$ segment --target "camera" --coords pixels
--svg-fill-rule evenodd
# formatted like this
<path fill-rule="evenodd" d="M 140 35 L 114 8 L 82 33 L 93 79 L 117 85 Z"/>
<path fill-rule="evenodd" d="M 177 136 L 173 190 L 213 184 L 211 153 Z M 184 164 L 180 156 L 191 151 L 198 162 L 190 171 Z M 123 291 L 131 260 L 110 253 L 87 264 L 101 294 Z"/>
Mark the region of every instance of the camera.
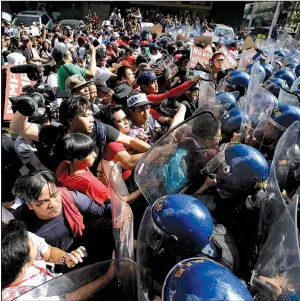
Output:
<path fill-rule="evenodd" d="M 53 89 L 49 85 L 42 83 L 42 74 L 40 69 L 38 65 L 32 64 L 24 65 L 14 66 L 10 69 L 12 73 L 26 73 L 30 80 L 37 80 L 37 84 L 33 86 L 26 86 L 22 87 L 22 95 L 14 97 L 9 98 L 12 104 L 12 108 L 13 112 L 19 111 L 22 115 L 26 116 L 30 116 L 30 121 L 41 121 L 48 117 L 47 109 L 46 107 L 56 99 Z M 50 107 L 49 112 L 50 114 Z"/>

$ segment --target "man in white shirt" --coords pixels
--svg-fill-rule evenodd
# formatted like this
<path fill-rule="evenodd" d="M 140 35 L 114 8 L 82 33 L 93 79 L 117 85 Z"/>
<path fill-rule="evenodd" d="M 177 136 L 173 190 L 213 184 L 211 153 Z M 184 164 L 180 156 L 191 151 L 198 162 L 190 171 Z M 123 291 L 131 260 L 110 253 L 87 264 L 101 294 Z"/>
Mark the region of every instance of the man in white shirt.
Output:
<path fill-rule="evenodd" d="M 106 50 L 102 48 L 98 48 L 96 51 L 96 63 L 97 65 L 95 75 L 95 79 L 94 81 L 96 85 L 99 85 L 101 83 L 106 83 L 106 81 L 110 79 L 115 80 L 117 79 L 117 75 L 111 72 L 112 69 L 113 71 L 113 68 L 112 67 L 110 71 L 107 67 L 106 69 L 107 56 L 106 55 Z"/>
<path fill-rule="evenodd" d="M 27 64 L 26 63 L 26 59 L 24 55 L 20 53 L 16 52 L 13 52 L 7 55 L 7 60 L 8 64 L 19 65 Z"/>

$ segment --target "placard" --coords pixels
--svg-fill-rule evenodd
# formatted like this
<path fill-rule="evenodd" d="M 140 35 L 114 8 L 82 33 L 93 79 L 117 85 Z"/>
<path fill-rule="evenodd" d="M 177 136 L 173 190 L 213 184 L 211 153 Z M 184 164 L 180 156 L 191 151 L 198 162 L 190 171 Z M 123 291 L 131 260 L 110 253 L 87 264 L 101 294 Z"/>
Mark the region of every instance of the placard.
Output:
<path fill-rule="evenodd" d="M 223 69 L 228 69 L 232 68 L 233 69 L 237 67 L 237 61 L 233 55 L 230 52 L 227 48 L 227 47 L 223 45 L 218 51 L 219 52 L 223 53 L 225 58 L 223 66 Z"/>
<path fill-rule="evenodd" d="M 204 62 L 204 65 L 208 63 L 212 55 L 212 53 L 206 50 L 199 47 L 194 46 L 192 49 L 191 53 L 190 64 L 190 68 L 195 68 L 198 63 L 203 64 Z"/>
<path fill-rule="evenodd" d="M 239 65 L 239 69 L 242 70 L 246 70 L 247 66 L 247 65 L 252 63 L 252 58 L 257 52 L 256 53 L 255 49 L 251 48 L 252 49 L 245 50 L 241 55 Z"/>
<path fill-rule="evenodd" d="M 148 29 L 151 34 L 156 33 L 158 34 L 162 32 L 162 28 L 161 24 L 157 24 L 153 26 Z"/>
<path fill-rule="evenodd" d="M 188 38 L 187 38 L 181 34 L 179 32 L 176 39 L 176 40 L 187 41 L 190 39 Z"/>
<path fill-rule="evenodd" d="M 13 116 L 14 115 L 11 107 L 11 103 L 9 99 L 9 97 L 17 96 L 21 96 L 20 95 L 22 91 L 22 87 L 28 85 L 34 86 L 36 83 L 36 81 L 31 81 L 27 76 L 27 74 L 18 74 L 10 72 L 10 68 L 15 65 L 11 64 L 10 65 L 2 66 L 2 69 L 7 69 L 6 74 L 6 82 L 5 99 L 3 117 L 4 120 L 11 120 Z"/>
<path fill-rule="evenodd" d="M 212 36 L 197 36 L 195 37 L 194 38 L 194 43 L 195 45 L 202 42 L 204 43 L 205 47 L 212 44 Z"/>
<path fill-rule="evenodd" d="M 256 48 L 256 44 L 255 43 L 249 35 L 245 40 L 241 46 L 241 48 L 246 50 L 250 48 Z"/>

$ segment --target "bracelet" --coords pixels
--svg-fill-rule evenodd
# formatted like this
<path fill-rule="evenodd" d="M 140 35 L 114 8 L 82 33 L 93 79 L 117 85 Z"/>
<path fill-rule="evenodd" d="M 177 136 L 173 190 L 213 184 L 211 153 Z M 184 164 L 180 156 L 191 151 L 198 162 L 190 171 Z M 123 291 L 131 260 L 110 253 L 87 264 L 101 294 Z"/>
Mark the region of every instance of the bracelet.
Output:
<path fill-rule="evenodd" d="M 64 265 L 67 257 L 71 254 L 66 252 L 62 258 L 62 265 Z"/>

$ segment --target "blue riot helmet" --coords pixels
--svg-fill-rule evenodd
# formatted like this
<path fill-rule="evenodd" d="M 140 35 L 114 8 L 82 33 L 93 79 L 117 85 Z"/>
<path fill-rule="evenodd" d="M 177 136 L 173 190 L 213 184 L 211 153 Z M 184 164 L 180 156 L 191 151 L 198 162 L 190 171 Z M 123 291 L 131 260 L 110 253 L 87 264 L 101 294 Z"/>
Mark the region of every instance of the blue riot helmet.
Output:
<path fill-rule="evenodd" d="M 219 164 L 216 171 L 217 188 L 219 192 L 224 195 L 241 195 L 245 196 L 253 194 L 257 192 L 263 187 L 268 178 L 268 166 L 267 162 L 261 153 L 253 147 L 242 144 L 229 144 L 220 151 L 221 153 L 213 158 L 208 164 L 208 166 L 217 166 L 216 164 Z M 216 163 L 215 161 L 220 161 Z"/>
<path fill-rule="evenodd" d="M 240 71 L 236 71 L 232 72 L 228 75 L 225 78 L 225 82 L 230 85 L 233 86 L 241 86 L 248 87 L 250 76 L 246 72 Z"/>
<path fill-rule="evenodd" d="M 295 63 L 287 63 L 289 64 L 285 65 L 285 67 L 291 70 L 296 67 L 297 64 Z"/>
<path fill-rule="evenodd" d="M 196 30 L 199 30 L 199 27 L 198 26 L 194 26 L 195 31 Z"/>
<path fill-rule="evenodd" d="M 298 64 L 295 68 L 294 73 L 295 71 L 296 78 L 300 77 L 300 64 Z"/>
<path fill-rule="evenodd" d="M 231 272 L 221 265 L 210 259 L 199 257 L 201 258 L 192 258 L 184 260 L 173 267 L 167 276 L 164 282 L 162 296 L 162 301 L 200 301 L 215 300 L 230 301 L 234 300 L 253 301 L 253 298 L 249 292 L 245 284 Z"/>
<path fill-rule="evenodd" d="M 297 65 L 299 62 L 299 60 L 294 57 L 290 57 L 287 59 L 288 63 Z"/>
<path fill-rule="evenodd" d="M 294 90 L 293 93 L 299 95 L 300 95 L 300 89 L 296 89 L 298 90 Z"/>
<path fill-rule="evenodd" d="M 172 237 L 179 243 L 180 247 L 186 248 L 198 248 L 202 249 L 209 244 L 213 231 L 213 221 L 210 213 L 204 204 L 199 200 L 189 195 L 181 194 L 172 194 L 160 198 L 152 205 L 152 219 L 157 232 L 168 237 Z"/>
<path fill-rule="evenodd" d="M 222 136 L 225 136 L 225 138 L 230 138 L 224 140 L 230 140 L 232 137 L 234 133 L 238 133 L 241 127 L 242 122 L 244 122 L 250 124 L 250 120 L 248 116 L 241 110 L 237 108 L 230 109 L 232 110 L 227 111 L 222 115 L 220 119 Z"/>
<path fill-rule="evenodd" d="M 273 72 L 273 68 L 271 64 L 268 64 L 266 63 L 261 65 L 264 69 L 266 73 L 266 80 L 271 76 Z"/>
<path fill-rule="evenodd" d="M 266 72 L 263 66 L 261 65 L 255 65 L 256 70 L 255 70 L 258 77 L 258 81 L 260 84 L 263 83 L 266 77 Z M 247 73 L 251 74 L 251 70 L 254 64 L 251 64 L 247 66 Z"/>
<path fill-rule="evenodd" d="M 237 108 L 235 93 L 234 95 L 233 93 L 237 92 L 236 96 L 238 94 L 239 94 L 236 90 L 235 92 L 225 92 L 217 93 L 216 96 L 216 101 L 217 103 L 222 105 L 226 111 L 228 111 L 234 108 Z"/>
<path fill-rule="evenodd" d="M 274 108 L 271 116 L 272 120 L 284 130 L 286 129 L 292 124 L 296 121 L 300 121 L 300 108 L 292 105 L 284 104 Z"/>
<path fill-rule="evenodd" d="M 273 53 L 276 55 L 280 57 L 286 57 L 286 56 L 282 51 L 278 50 L 277 50 Z"/>
<path fill-rule="evenodd" d="M 251 102 L 252 109 L 251 118 L 251 123 L 253 127 L 255 127 L 259 121 L 259 116 L 261 112 L 265 112 L 274 107 L 278 105 L 278 101 L 276 97 L 271 93 L 267 91 L 262 90 L 255 94 L 254 95 Z"/>
<path fill-rule="evenodd" d="M 278 97 L 280 92 L 280 88 L 283 87 L 287 89 L 288 89 L 288 87 L 286 83 L 283 79 L 277 78 L 270 78 L 265 82 L 264 82 L 262 86 L 268 91 L 273 94 L 277 99 Z"/>
<path fill-rule="evenodd" d="M 291 87 L 295 80 L 295 76 L 294 75 L 291 71 L 283 69 L 281 69 L 281 70 L 275 73 L 274 76 L 275 78 L 279 78 L 285 80 L 287 83 L 289 87 Z"/>
<path fill-rule="evenodd" d="M 194 38 L 194 37 L 196 34 L 192 32 L 190 34 L 190 38 Z"/>

